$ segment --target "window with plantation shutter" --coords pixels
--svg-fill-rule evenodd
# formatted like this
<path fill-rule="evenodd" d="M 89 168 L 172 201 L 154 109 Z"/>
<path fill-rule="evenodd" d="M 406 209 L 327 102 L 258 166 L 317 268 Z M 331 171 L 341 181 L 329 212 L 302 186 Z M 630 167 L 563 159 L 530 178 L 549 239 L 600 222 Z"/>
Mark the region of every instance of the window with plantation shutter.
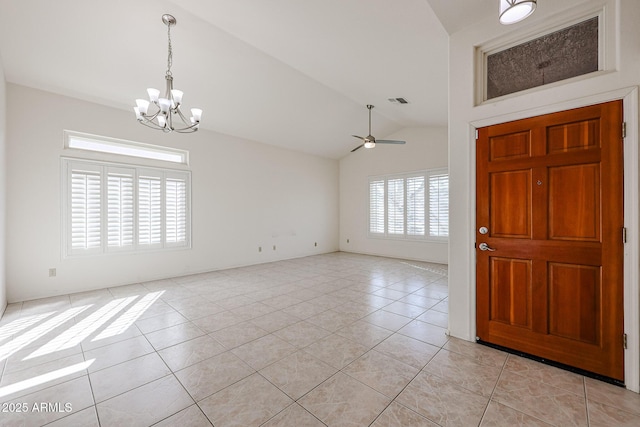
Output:
<path fill-rule="evenodd" d="M 73 253 L 78 252 L 95 252 L 101 248 L 101 230 L 102 226 L 101 209 L 102 205 L 101 190 L 101 168 L 81 165 L 74 165 L 69 174 L 70 188 L 68 203 L 70 237 L 68 250 Z"/>
<path fill-rule="evenodd" d="M 369 235 L 373 237 L 380 237 L 433 240 L 438 241 L 446 241 L 448 237 L 448 172 L 444 169 L 436 169 L 396 175 L 369 177 Z"/>
<path fill-rule="evenodd" d="M 125 169 L 109 168 L 107 175 L 107 235 L 108 241 L 107 245 L 110 250 L 115 250 L 132 248 L 134 241 L 134 188 L 135 170 Z"/>
<path fill-rule="evenodd" d="M 448 222 L 449 190 L 448 174 L 433 174 L 429 176 L 429 234 L 433 237 L 448 237 L 449 231 Z"/>
<path fill-rule="evenodd" d="M 162 241 L 162 185 L 160 176 L 150 176 L 146 173 L 138 177 L 138 243 L 141 245 L 160 245 Z"/>
<path fill-rule="evenodd" d="M 425 176 L 406 177 L 406 194 L 407 204 L 406 209 L 407 213 L 406 217 L 407 229 L 407 234 L 411 236 L 425 236 Z"/>
<path fill-rule="evenodd" d="M 387 230 L 388 234 L 399 235 L 404 235 L 404 230 L 405 199 L 404 196 L 404 179 L 391 179 L 387 181 Z"/>
<path fill-rule="evenodd" d="M 385 230 L 385 184 L 384 180 L 374 180 L 369 183 L 369 229 L 369 233 L 384 234 Z"/>
<path fill-rule="evenodd" d="M 190 248 L 190 172 L 184 171 L 134 166 L 121 164 L 63 158 L 62 163 L 65 179 L 63 183 L 63 236 L 65 256 L 87 255 L 114 252 L 139 251 L 183 247 Z"/>
<path fill-rule="evenodd" d="M 165 202 L 166 208 L 165 207 L 166 217 L 165 228 L 166 242 L 169 244 L 178 244 L 186 241 L 186 180 L 172 177 L 166 179 L 165 184 L 166 188 L 165 192 L 166 196 Z"/>

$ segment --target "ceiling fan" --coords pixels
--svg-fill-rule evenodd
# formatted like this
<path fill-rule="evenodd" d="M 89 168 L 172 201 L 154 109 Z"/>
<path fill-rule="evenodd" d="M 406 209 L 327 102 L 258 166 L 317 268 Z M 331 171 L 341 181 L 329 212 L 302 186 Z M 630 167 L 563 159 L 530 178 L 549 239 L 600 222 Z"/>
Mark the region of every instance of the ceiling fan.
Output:
<path fill-rule="evenodd" d="M 369 133 L 367 137 L 363 137 L 356 135 L 351 135 L 362 140 L 363 144 L 350 151 L 353 152 L 363 147 L 368 148 L 375 148 L 376 143 L 387 144 L 405 144 L 405 141 L 393 140 L 376 140 L 374 136 L 372 136 L 371 131 L 371 110 L 375 107 L 372 105 L 368 105 L 366 106 L 369 111 Z"/>

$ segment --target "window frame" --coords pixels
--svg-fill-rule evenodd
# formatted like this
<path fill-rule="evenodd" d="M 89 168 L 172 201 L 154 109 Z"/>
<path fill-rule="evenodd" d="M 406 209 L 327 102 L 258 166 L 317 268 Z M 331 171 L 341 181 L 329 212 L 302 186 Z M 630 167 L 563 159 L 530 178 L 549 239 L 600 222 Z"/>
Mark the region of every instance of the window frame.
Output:
<path fill-rule="evenodd" d="M 61 207 L 62 237 L 61 241 L 63 259 L 91 256 L 103 256 L 108 254 L 137 253 L 185 249 L 191 249 L 192 236 L 191 231 L 191 171 L 167 168 L 146 166 L 70 157 L 61 157 L 61 183 L 62 193 Z M 73 170 L 86 169 L 91 172 L 100 173 L 100 247 L 91 249 L 76 249 L 72 247 L 71 188 L 71 178 Z M 108 200 L 109 194 L 108 181 L 110 172 L 122 172 L 129 171 L 133 172 L 133 228 L 132 245 L 123 246 L 109 246 L 109 207 Z M 160 231 L 160 243 L 147 245 L 139 242 L 139 178 L 143 175 L 151 175 L 160 179 L 160 204 L 161 208 Z M 184 242 L 167 242 L 166 203 L 166 179 L 183 180 L 185 184 L 185 238 Z"/>
<path fill-rule="evenodd" d="M 367 198 L 367 236 L 371 238 L 410 241 L 418 241 L 440 243 L 447 243 L 449 239 L 447 220 L 447 236 L 432 236 L 430 222 L 431 211 L 430 200 L 430 183 L 431 177 L 444 175 L 449 176 L 448 168 L 435 168 L 405 173 L 370 176 L 368 177 Z M 415 221 L 412 228 L 408 220 L 409 212 L 415 212 L 415 209 L 411 209 L 408 199 L 408 188 L 412 188 L 408 183 L 409 179 L 423 177 L 424 193 L 424 209 L 422 213 L 424 219 L 423 234 L 411 234 L 410 228 L 415 229 Z M 395 181 L 402 180 L 403 197 L 402 202 L 403 233 L 392 233 L 389 229 L 389 181 Z M 380 182 L 384 183 L 381 198 L 383 202 L 383 212 L 372 212 L 372 184 L 378 183 L 378 192 Z M 372 232 L 372 220 L 375 216 L 378 221 L 382 218 L 384 232 Z M 379 209 L 380 203 L 375 205 Z M 447 217 L 448 219 L 448 205 L 447 207 Z"/>

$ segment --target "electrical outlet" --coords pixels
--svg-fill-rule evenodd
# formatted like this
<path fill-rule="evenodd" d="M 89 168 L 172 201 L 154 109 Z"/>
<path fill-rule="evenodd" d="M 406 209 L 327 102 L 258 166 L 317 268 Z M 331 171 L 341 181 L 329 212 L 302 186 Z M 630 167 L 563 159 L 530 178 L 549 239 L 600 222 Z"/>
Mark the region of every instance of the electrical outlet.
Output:
<path fill-rule="evenodd" d="M 49 277 L 56 277 L 56 273 L 57 274 L 56 268 L 50 268 L 49 271 Z"/>

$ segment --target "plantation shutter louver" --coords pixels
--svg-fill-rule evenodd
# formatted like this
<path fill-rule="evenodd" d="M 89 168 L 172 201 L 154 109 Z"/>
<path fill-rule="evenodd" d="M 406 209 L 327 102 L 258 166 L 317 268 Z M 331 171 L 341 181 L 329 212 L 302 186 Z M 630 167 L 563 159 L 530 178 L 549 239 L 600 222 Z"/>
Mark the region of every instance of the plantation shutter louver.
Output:
<path fill-rule="evenodd" d="M 369 231 L 371 233 L 383 234 L 385 231 L 385 186 L 384 180 L 380 180 L 376 181 L 370 181 L 369 186 L 370 199 Z"/>
<path fill-rule="evenodd" d="M 141 245 L 160 245 L 162 242 L 162 188 L 160 176 L 150 176 L 146 174 L 138 176 L 138 243 Z"/>
<path fill-rule="evenodd" d="M 448 174 L 434 174 L 429 176 L 429 235 L 433 237 L 447 237 L 449 234 L 448 220 L 449 200 Z"/>
<path fill-rule="evenodd" d="M 388 234 L 397 235 L 404 235 L 404 216 L 405 208 L 404 185 L 404 180 L 402 177 L 397 179 L 389 179 L 387 182 L 387 230 Z"/>
<path fill-rule="evenodd" d="M 70 174 L 70 195 L 69 199 L 70 229 L 70 251 L 74 253 L 85 253 L 92 250 L 100 249 L 101 245 L 101 176 L 99 168 L 95 170 L 91 170 L 77 169 L 72 167 Z"/>
<path fill-rule="evenodd" d="M 110 249 L 117 248 L 130 248 L 134 243 L 134 171 L 109 169 L 107 179 L 107 202 L 108 206 L 107 213 L 107 232 L 108 240 L 107 244 Z"/>
<path fill-rule="evenodd" d="M 165 187 L 165 210 L 166 214 L 165 227 L 165 241 L 169 244 L 185 243 L 187 234 L 187 208 L 186 210 L 187 202 L 186 183 L 185 179 L 173 178 L 166 178 Z"/>
<path fill-rule="evenodd" d="M 407 200 L 406 205 L 407 229 L 407 235 L 416 236 L 425 236 L 425 177 L 421 175 L 421 176 L 410 177 L 406 178 L 406 196 Z"/>

